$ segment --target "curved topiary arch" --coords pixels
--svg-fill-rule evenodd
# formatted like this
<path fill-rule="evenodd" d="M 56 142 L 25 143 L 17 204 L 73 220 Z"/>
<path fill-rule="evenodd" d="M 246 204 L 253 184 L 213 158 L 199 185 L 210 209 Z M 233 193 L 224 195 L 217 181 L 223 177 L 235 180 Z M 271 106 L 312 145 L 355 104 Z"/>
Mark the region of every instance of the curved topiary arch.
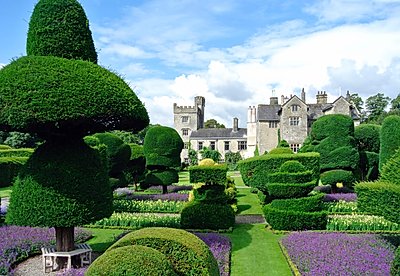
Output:
<path fill-rule="evenodd" d="M 61 57 L 69 59 L 81 59 L 97 63 L 97 55 L 86 15 L 81 5 L 75 0 L 40 0 L 36 5 L 30 19 L 27 41 L 27 54 L 37 56 L 52 56 Z"/>
<path fill-rule="evenodd" d="M 41 137 L 47 139 L 52 137 L 65 135 L 82 137 L 91 132 L 99 132 L 116 129 L 128 129 L 136 131 L 143 129 L 149 122 L 147 111 L 132 89 L 119 77 L 113 73 L 91 62 L 72 60 L 54 57 L 27 56 L 14 61 L 0 70 L 0 127 L 30 133 L 37 133 Z"/>

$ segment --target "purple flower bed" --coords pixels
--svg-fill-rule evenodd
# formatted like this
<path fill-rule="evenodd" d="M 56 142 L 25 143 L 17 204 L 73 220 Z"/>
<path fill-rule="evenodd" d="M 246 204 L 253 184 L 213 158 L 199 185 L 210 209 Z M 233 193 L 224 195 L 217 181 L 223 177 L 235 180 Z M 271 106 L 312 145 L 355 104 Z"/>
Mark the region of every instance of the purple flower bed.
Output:
<path fill-rule="evenodd" d="M 282 239 L 282 243 L 292 261 L 297 267 L 302 275 L 390 275 L 390 265 L 394 258 L 394 246 L 375 235 L 371 234 L 362 234 L 352 235 L 344 233 L 333 232 L 329 233 L 305 232 L 293 232 Z"/>
<path fill-rule="evenodd" d="M 187 201 L 188 199 L 188 194 L 174 192 L 170 192 L 166 194 L 138 194 L 131 190 L 132 189 L 124 188 L 119 188 L 114 191 L 119 197 L 122 196 L 126 196 L 126 199 L 139 200 L 153 200 L 155 201 L 161 199 L 159 200 L 180 201 Z M 193 188 L 190 186 L 175 186 L 178 187 L 188 187 Z"/>
<path fill-rule="evenodd" d="M 168 186 L 167 187 L 168 193 L 176 193 L 180 191 L 189 191 L 193 189 L 193 186 L 191 185 L 170 185 Z M 154 190 L 158 192 L 162 192 L 162 188 L 164 188 L 160 185 L 158 186 L 152 186 L 147 189 L 150 190 Z"/>
<path fill-rule="evenodd" d="M 225 276 L 230 275 L 229 270 L 231 243 L 229 238 L 215 233 L 194 233 L 209 246 L 211 251 L 216 259 L 220 270 L 220 275 Z"/>
<path fill-rule="evenodd" d="M 326 194 L 323 200 L 326 202 L 336 202 L 340 200 L 342 200 L 348 202 L 355 202 L 357 199 L 357 194 L 355 193 L 335 193 L 331 194 Z"/>
<path fill-rule="evenodd" d="M 27 258 L 31 253 L 39 252 L 41 247 L 50 245 L 55 243 L 55 233 L 54 228 L 38 228 L 30 227 L 8 226 L 0 227 L 0 275 L 8 275 L 10 271 L 12 264 L 18 261 Z M 75 228 L 75 238 L 78 243 L 88 239 L 91 235 L 91 233 L 83 229 Z"/>

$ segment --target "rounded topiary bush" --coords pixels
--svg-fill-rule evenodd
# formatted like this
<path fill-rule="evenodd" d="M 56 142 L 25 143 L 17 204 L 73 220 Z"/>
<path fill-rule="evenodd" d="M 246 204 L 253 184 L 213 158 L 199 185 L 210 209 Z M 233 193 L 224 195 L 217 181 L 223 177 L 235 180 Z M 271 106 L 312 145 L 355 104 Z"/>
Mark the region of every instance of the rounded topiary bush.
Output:
<path fill-rule="evenodd" d="M 196 201 L 192 201 L 185 205 L 181 213 L 181 224 L 182 228 L 189 229 L 212 229 L 210 230 L 228 229 L 234 226 L 235 222 L 235 215 L 234 211 L 230 205 L 225 204 L 221 204 L 205 203 Z"/>
<path fill-rule="evenodd" d="M 132 245 L 140 245 L 149 247 L 159 251 L 165 255 L 172 265 L 175 271 L 179 275 L 208 275 L 215 276 L 219 275 L 219 270 L 218 265 L 212 253 L 207 245 L 195 235 L 181 229 L 163 228 L 154 228 L 146 228 L 131 232 L 119 240 L 109 248 L 106 252 L 107 253 L 121 247 Z"/>
<path fill-rule="evenodd" d="M 293 154 L 293 152 L 290 148 L 284 147 L 277 147 L 279 148 L 275 148 L 270 151 L 269 154 Z"/>
<path fill-rule="evenodd" d="M 203 185 L 201 186 L 193 189 L 193 195 L 195 200 L 199 202 L 208 203 L 222 204 L 226 204 L 228 199 L 228 198 L 225 192 L 225 187 L 222 185 Z"/>
<path fill-rule="evenodd" d="M 79 59 L 97 63 L 97 55 L 86 15 L 81 5 L 75 0 L 40 0 L 36 5 L 30 19 L 27 41 L 27 54 L 35 56 L 55 56 L 70 59 Z"/>
<path fill-rule="evenodd" d="M 6 130 L 10 129 L 30 133 L 38 133 L 40 137 L 45 138 L 64 135 L 82 137 L 91 132 L 100 132 L 105 130 L 122 129 L 140 130 L 149 124 L 148 114 L 142 103 L 128 85 L 117 75 L 93 63 L 79 60 L 70 60 L 56 57 L 44 56 L 28 56 L 17 59 L 4 67 L 0 71 L 0 93 L 1 97 L 0 106 L 0 126 Z"/>
<path fill-rule="evenodd" d="M 380 125 L 370 124 L 362 124 L 356 127 L 355 128 L 354 135 L 356 142 L 359 151 L 365 151 L 379 153 L 380 145 L 380 133 L 381 127 Z"/>
<path fill-rule="evenodd" d="M 98 152 L 86 145 L 82 139 L 68 140 L 68 143 L 49 141 L 38 147 L 21 170 L 14 184 L 7 215 L 8 223 L 24 226 L 57 227 L 70 227 L 89 223 L 112 215 L 112 192 L 108 180 L 108 176 Z"/>
<path fill-rule="evenodd" d="M 324 172 L 320 175 L 320 179 L 323 185 L 331 185 L 331 187 L 336 187 L 337 182 L 338 183 L 342 183 L 344 187 L 351 187 L 355 180 L 354 176 L 352 172 L 353 171 L 342 170 L 338 169 L 340 170 L 332 170 Z"/>
<path fill-rule="evenodd" d="M 172 266 L 164 254 L 152 248 L 139 245 L 129 245 L 121 247 L 106 252 L 97 258 L 89 267 L 84 275 L 91 276 L 127 275 L 141 275 L 150 276 L 161 275 L 170 276 L 177 275 Z"/>
<path fill-rule="evenodd" d="M 179 181 L 179 176 L 176 170 L 172 169 L 168 170 L 164 170 L 160 171 L 156 170 L 150 171 L 147 175 L 146 173 L 145 182 L 152 185 L 168 185 L 174 183 L 178 183 Z"/>
<path fill-rule="evenodd" d="M 206 158 L 202 160 L 198 163 L 198 166 L 211 166 L 215 164 L 215 161 L 213 159 L 209 158 Z"/>
<path fill-rule="evenodd" d="M 305 171 L 305 167 L 299 161 L 295 160 L 289 160 L 282 164 L 279 170 L 281 171 L 279 172 L 284 172 L 293 173 Z"/>
<path fill-rule="evenodd" d="M 311 140 L 315 140 L 320 141 L 330 136 L 340 137 L 353 136 L 354 134 L 354 125 L 353 120 L 349 116 L 341 114 L 331 114 L 329 115 L 325 115 L 319 118 L 313 123 L 310 135 L 311 136 Z"/>
<path fill-rule="evenodd" d="M 386 162 L 394 155 L 396 151 L 400 146 L 400 116 L 392 115 L 387 117 L 383 120 L 380 135 L 381 142 L 380 140 L 379 163 L 379 170 L 381 170 Z"/>

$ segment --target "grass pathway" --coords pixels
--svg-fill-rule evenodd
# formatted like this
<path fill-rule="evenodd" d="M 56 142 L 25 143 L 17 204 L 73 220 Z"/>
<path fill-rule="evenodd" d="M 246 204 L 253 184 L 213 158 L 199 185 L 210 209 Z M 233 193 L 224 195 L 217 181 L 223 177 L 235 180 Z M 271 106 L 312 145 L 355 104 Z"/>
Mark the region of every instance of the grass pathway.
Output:
<path fill-rule="evenodd" d="M 270 231 L 265 229 L 266 224 L 237 224 L 232 233 L 226 234 L 231 239 L 233 247 L 232 252 L 231 275 L 234 276 L 267 276 L 271 275 L 284 276 L 288 276 L 292 275 L 291 271 L 284 256 L 281 251 L 278 242 L 282 235 L 275 234 Z M 250 192 L 250 188 L 245 186 L 240 176 L 236 175 L 231 175 L 235 179 L 235 183 L 238 190 L 238 205 L 239 215 L 262 215 L 263 213 L 257 195 Z"/>

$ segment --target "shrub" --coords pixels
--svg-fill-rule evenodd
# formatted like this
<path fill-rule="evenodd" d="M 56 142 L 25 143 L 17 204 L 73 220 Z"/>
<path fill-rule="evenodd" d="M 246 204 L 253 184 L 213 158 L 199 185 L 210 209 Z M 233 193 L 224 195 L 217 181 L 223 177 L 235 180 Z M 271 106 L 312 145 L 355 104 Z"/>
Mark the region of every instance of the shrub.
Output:
<path fill-rule="evenodd" d="M 222 185 L 203 185 L 200 187 L 198 187 L 194 189 L 193 190 L 194 199 L 198 202 L 214 204 L 226 204 L 228 200 L 228 198 L 225 192 L 225 187 Z"/>
<path fill-rule="evenodd" d="M 234 226 L 235 222 L 235 216 L 234 211 L 230 205 L 216 204 L 203 203 L 194 201 L 195 202 L 189 202 L 183 209 L 181 213 L 181 224 L 182 228 L 189 229 L 210 229 L 214 230 L 223 229 L 228 229 Z"/>
<path fill-rule="evenodd" d="M 263 207 L 264 214 L 267 221 L 273 229 L 278 230 L 296 231 L 301 230 L 322 230 L 326 229 L 327 219 L 327 214 L 325 211 L 317 212 L 305 212 L 290 210 L 285 210 L 274 208 L 269 204 Z"/>
<path fill-rule="evenodd" d="M 400 145 L 400 116 L 394 115 L 385 118 L 382 123 L 380 139 L 381 139 L 380 148 L 379 155 L 380 153 L 379 166 L 379 170 L 381 171 L 385 163 L 393 156 Z"/>
<path fill-rule="evenodd" d="M 361 151 L 359 152 L 360 156 L 360 168 L 362 176 L 361 180 L 366 180 L 373 181 L 378 179 L 379 175 L 379 153 L 365 151 Z"/>
<path fill-rule="evenodd" d="M 229 170 L 236 170 L 237 168 L 237 164 L 241 159 L 242 161 L 242 157 L 240 153 L 241 152 L 230 152 L 230 151 L 225 153 L 225 162 Z M 257 156 L 259 155 L 258 153 Z M 257 150 L 257 147 L 256 148 Z"/>
<path fill-rule="evenodd" d="M 178 183 L 179 181 L 179 176 L 176 170 L 172 169 L 168 169 L 170 170 L 153 170 L 147 173 L 145 178 L 145 182 L 152 185 L 169 185 L 173 183 Z"/>
<path fill-rule="evenodd" d="M 277 148 L 283 148 L 281 147 L 285 148 L 289 148 L 290 146 L 288 142 L 285 140 L 283 139 L 279 141 Z"/>
<path fill-rule="evenodd" d="M 211 166 L 193 166 L 189 167 L 190 181 L 192 183 L 197 183 L 214 184 L 225 185 L 226 181 L 227 167 L 226 165 L 213 165 Z"/>
<path fill-rule="evenodd" d="M 357 203 L 359 211 L 362 212 L 378 215 L 383 217 L 390 221 L 400 224 L 400 218 L 399 214 L 400 206 L 400 185 L 393 184 L 388 182 L 378 181 L 374 182 L 364 182 L 356 183 L 355 190 L 357 194 Z"/>
<path fill-rule="evenodd" d="M 379 153 L 380 145 L 380 133 L 381 127 L 380 125 L 370 124 L 362 124 L 356 127 L 355 128 L 354 135 L 359 152 L 360 151 L 365 151 Z"/>
<path fill-rule="evenodd" d="M 242 176 L 244 183 L 248 186 L 257 188 L 261 187 L 265 187 L 267 177 L 271 173 L 277 172 L 280 168 L 286 161 L 293 160 L 299 161 L 305 168 L 307 170 L 311 170 L 313 179 L 317 179 L 319 177 L 320 169 L 319 165 L 320 153 L 299 153 L 297 154 L 271 155 L 270 154 L 254 157 L 239 161 L 238 166 Z"/>
<path fill-rule="evenodd" d="M 307 197 L 287 199 L 277 199 L 273 200 L 270 204 L 270 207 L 283 210 L 291 210 L 303 212 L 309 212 L 320 211 L 323 209 L 323 205 L 322 200 L 324 198 L 324 194 L 318 194 L 316 195 Z"/>
<path fill-rule="evenodd" d="M 131 176 L 134 182 L 134 183 L 138 183 L 141 180 L 143 180 L 144 176 L 146 161 L 143 150 L 143 146 L 135 144 L 127 144 L 130 146 L 131 150 L 131 156 L 126 170 Z"/>
<path fill-rule="evenodd" d="M 193 234 L 183 230 L 167 228 L 145 228 L 128 234 L 111 246 L 106 252 L 107 253 L 121 247 L 132 245 L 140 245 L 149 247 L 159 251 L 165 255 L 172 265 L 177 274 L 182 275 L 219 275 L 219 270 L 218 265 L 210 250 L 206 244 Z"/>
<path fill-rule="evenodd" d="M 215 161 L 213 159 L 209 158 L 204 158 L 206 159 L 201 160 L 198 165 L 199 166 L 211 166 L 215 165 Z"/>
<path fill-rule="evenodd" d="M 345 146 L 347 147 L 341 147 L 334 150 L 330 152 L 325 154 L 321 153 L 321 170 L 336 169 L 347 169 L 354 170 L 358 167 L 359 161 L 359 153 L 355 147 Z"/>
<path fill-rule="evenodd" d="M 380 180 L 393 183 L 393 184 L 400 185 L 400 150 L 397 150 L 396 152 L 383 166 L 381 170 L 381 176 Z"/>
<path fill-rule="evenodd" d="M 96 259 L 89 267 L 85 274 L 88 276 L 93 275 L 98 276 L 102 275 L 106 276 L 111 275 L 144 275 L 148 276 L 159 275 L 177 275 L 172 266 L 164 254 L 152 248 L 140 245 L 129 245 L 121 247 L 106 252 Z"/>
<path fill-rule="evenodd" d="M 8 145 L 2 144 L 0 144 L 0 149 L 1 151 L 6 150 L 12 149 L 13 148 Z"/>
<path fill-rule="evenodd" d="M 269 154 L 293 154 L 293 152 L 290 148 L 286 147 L 277 147 L 279 148 L 275 148 L 270 151 Z"/>
<path fill-rule="evenodd" d="M 268 183 L 304 183 L 312 181 L 312 171 L 304 171 L 302 172 L 296 172 L 292 173 L 286 172 L 278 172 L 269 174 L 267 178 Z"/>
<path fill-rule="evenodd" d="M 8 149 L 0 150 L 0 157 L 30 157 L 34 151 L 34 149 L 28 148 L 22 148 L 18 149 Z"/>
<path fill-rule="evenodd" d="M 311 140 L 315 140 L 320 141 L 330 136 L 343 137 L 350 136 L 354 136 L 354 125 L 353 121 L 349 116 L 340 114 L 333 114 L 329 115 L 326 115 L 319 118 L 313 123 L 310 135 Z"/>
<path fill-rule="evenodd" d="M 0 157 L 0 187 L 8 187 L 12 185 L 13 180 L 17 175 L 20 170 L 26 162 L 29 159 L 25 157 Z"/>
<path fill-rule="evenodd" d="M 400 248 L 399 246 L 395 252 L 395 257 L 392 263 L 390 272 L 392 276 L 399 276 L 400 274 Z"/>
<path fill-rule="evenodd" d="M 321 174 L 320 179 L 323 185 L 331 185 L 331 187 L 335 187 L 338 182 L 342 183 L 346 187 L 352 187 L 352 185 L 355 180 L 352 172 L 350 171 L 343 170 L 337 169 L 339 170 L 332 170 L 324 172 Z"/>
<path fill-rule="evenodd" d="M 302 172 L 306 170 L 305 168 L 299 161 L 295 160 L 289 160 L 282 164 L 280 168 L 280 172 L 287 172 L 291 173 Z"/>
<path fill-rule="evenodd" d="M 85 60 L 97 63 L 97 55 L 86 15 L 81 5 L 75 0 L 41 0 L 35 7 L 30 20 L 28 33 L 27 46 L 27 54 L 35 56 L 54 56 L 71 59 L 78 59 Z"/>
<path fill-rule="evenodd" d="M 141 212 L 174 213 L 178 213 L 183 209 L 184 202 L 180 201 L 165 201 L 160 199 L 155 201 L 147 200 L 136 200 L 122 199 L 118 199 L 113 201 L 114 212 L 132 212 L 130 213 Z"/>

